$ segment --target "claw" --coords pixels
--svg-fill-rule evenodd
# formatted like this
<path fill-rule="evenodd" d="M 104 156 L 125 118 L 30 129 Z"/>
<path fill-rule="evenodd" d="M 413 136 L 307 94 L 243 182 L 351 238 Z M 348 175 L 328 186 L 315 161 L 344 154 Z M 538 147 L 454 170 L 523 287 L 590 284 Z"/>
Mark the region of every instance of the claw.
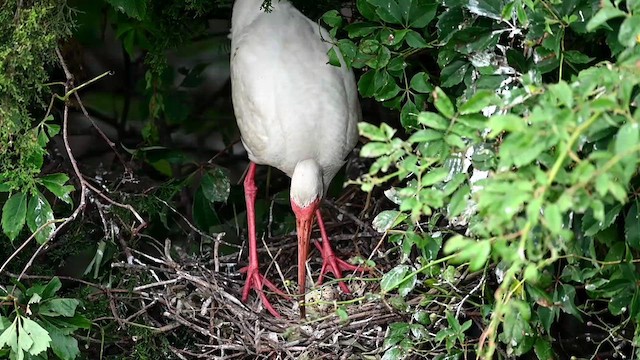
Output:
<path fill-rule="evenodd" d="M 263 290 L 263 286 L 265 286 L 276 294 L 286 297 L 288 296 L 279 289 L 269 280 L 262 275 L 257 267 L 248 266 L 240 269 L 240 273 L 247 273 L 247 276 L 242 295 L 242 301 L 246 303 L 251 289 L 253 288 L 257 293 L 266 309 L 275 317 L 279 318 L 282 316 L 272 307 Z"/>
<path fill-rule="evenodd" d="M 347 271 L 365 271 L 364 266 L 355 266 L 337 257 L 331 247 L 319 209 L 316 215 L 322 238 L 322 245 L 318 244 L 318 242 L 314 242 L 317 248 L 320 252 L 323 259 L 323 263 L 320 275 L 318 279 L 318 285 L 322 284 L 322 282 L 326 273 L 331 272 L 338 279 L 343 279 L 342 271 Z M 340 280 L 339 285 L 342 291 L 347 294 L 350 294 L 351 292 L 344 282 Z"/>

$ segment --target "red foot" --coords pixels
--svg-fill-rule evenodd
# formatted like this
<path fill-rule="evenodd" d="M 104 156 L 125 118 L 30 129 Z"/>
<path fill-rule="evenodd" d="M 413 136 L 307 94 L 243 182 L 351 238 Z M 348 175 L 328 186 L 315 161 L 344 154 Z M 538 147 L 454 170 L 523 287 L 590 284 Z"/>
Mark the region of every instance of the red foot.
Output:
<path fill-rule="evenodd" d="M 337 257 L 330 247 L 328 249 L 329 254 L 326 254 L 326 250 L 315 241 L 316 246 L 321 253 L 323 260 L 323 264 L 320 275 L 318 279 L 318 285 L 321 285 L 325 274 L 330 271 L 337 279 L 343 279 L 342 271 L 350 271 L 350 272 L 358 270 L 362 272 L 365 270 L 362 266 L 355 266 Z M 342 291 L 347 294 L 351 293 L 349 289 L 344 282 L 340 281 L 339 285 Z"/>
<path fill-rule="evenodd" d="M 316 216 L 322 238 L 322 245 L 315 242 L 316 246 L 321 253 L 323 260 L 323 264 L 318 281 L 318 285 L 322 284 L 323 277 L 328 272 L 332 272 L 337 279 L 343 279 L 342 271 L 365 271 L 364 267 L 360 266 L 355 266 L 337 257 L 330 245 L 322 217 L 321 212 L 317 209 Z M 339 285 L 343 292 L 349 294 L 351 293 L 347 286 L 340 280 Z"/>
<path fill-rule="evenodd" d="M 262 275 L 257 267 L 248 266 L 240 269 L 241 274 L 247 272 L 247 276 L 244 288 L 243 287 L 242 301 L 246 302 L 248 298 L 251 288 L 255 289 L 265 308 L 275 317 L 280 318 L 281 316 L 271 305 L 263 291 L 263 285 L 279 295 L 286 297 L 288 296 L 276 287 L 273 283 Z"/>

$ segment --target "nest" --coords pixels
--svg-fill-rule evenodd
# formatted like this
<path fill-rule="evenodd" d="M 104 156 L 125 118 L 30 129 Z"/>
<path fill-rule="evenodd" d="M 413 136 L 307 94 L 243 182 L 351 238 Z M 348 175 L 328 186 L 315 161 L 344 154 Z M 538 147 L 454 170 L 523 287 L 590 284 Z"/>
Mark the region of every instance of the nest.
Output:
<path fill-rule="evenodd" d="M 247 255 L 241 246 L 237 253 L 221 256 L 218 249 L 225 244 L 224 234 L 220 234 L 197 256 L 177 255 L 169 240 L 159 245 L 156 256 L 133 250 L 128 261 L 111 264 L 123 277 L 119 288 L 129 287 L 129 293 L 116 294 L 111 307 L 119 327 L 126 328 L 133 322 L 143 322 L 166 340 L 164 344 L 174 357 L 181 359 L 240 359 L 244 358 L 299 359 L 319 358 L 336 359 L 366 358 L 379 359 L 393 344 L 388 342 L 390 325 L 397 322 L 415 322 L 417 312 L 440 314 L 428 329 L 424 328 L 424 338 L 432 339 L 437 330 L 447 327 L 443 309 L 457 307 L 459 315 L 466 316 L 462 305 L 477 288 L 477 278 L 467 286 L 449 284 L 462 296 L 451 296 L 444 300 L 428 300 L 437 290 L 422 288 L 404 297 L 381 293 L 380 277 L 398 263 L 397 251 L 384 251 L 385 238 L 354 215 L 346 212 L 347 205 L 329 203 L 323 209 L 325 220 L 336 254 L 344 259 L 350 254 L 373 260 L 376 266 L 365 273 L 345 273 L 352 294 L 343 294 L 334 279 L 308 290 L 306 298 L 306 319 L 301 319 L 296 296 L 298 292 L 293 280 L 297 280 L 297 243 L 295 234 L 272 238 L 258 249 L 262 273 L 292 297 L 287 298 L 266 292 L 273 307 L 283 316 L 278 319 L 264 309 L 256 292 L 252 291 L 246 304 L 240 300 L 245 278 L 238 270 L 247 263 Z M 323 261 L 312 245 L 307 274 L 316 280 Z M 421 344 L 429 347 L 429 356 L 447 353 L 442 342 L 429 341 Z M 314 233 L 311 241 L 320 241 L 319 234 Z M 379 211 L 377 204 L 368 208 L 373 211 Z M 418 340 L 414 345 L 421 346 Z"/>
<path fill-rule="evenodd" d="M 306 298 L 307 318 L 300 319 L 297 297 L 297 289 L 291 280 L 296 279 L 297 240 L 294 234 L 268 240 L 268 247 L 258 245 L 263 274 L 292 296 L 287 298 L 265 291 L 272 305 L 283 317 L 278 319 L 264 309 L 254 290 L 245 304 L 240 300 L 245 277 L 238 272 L 239 268 L 246 263 L 246 251 L 220 256 L 217 250 L 225 243 L 223 233 L 212 240 L 210 249 L 197 257 L 186 256 L 176 259 L 169 239 L 162 244 L 158 255 L 154 256 L 133 250 L 133 257 L 127 262 L 113 263 L 113 267 L 123 275 L 125 283 L 136 284 L 127 296 L 127 317 L 118 314 L 117 320 L 122 328 L 134 317 L 144 315 L 144 321 L 168 337 L 170 351 L 177 357 L 183 359 L 214 358 L 229 359 L 249 357 L 294 359 L 315 357 L 332 358 L 349 358 L 353 356 L 381 355 L 387 324 L 407 318 L 374 294 L 380 293 L 377 277 L 390 266 L 383 258 L 374 259 L 377 267 L 363 273 L 345 274 L 352 294 L 342 294 L 335 280 L 327 279 L 323 285 L 308 292 Z M 375 245 L 381 246 L 381 235 L 355 218 L 343 212 L 333 216 L 327 224 L 337 254 L 371 254 Z M 313 250 L 307 265 L 313 278 L 317 279 L 322 263 L 319 253 Z M 189 333 L 190 342 L 186 343 L 178 328 Z M 335 234 L 337 219 L 341 219 L 338 229 L 343 233 Z M 319 236 L 313 236 L 311 241 L 319 241 Z M 331 204 L 335 213 L 339 208 Z"/>

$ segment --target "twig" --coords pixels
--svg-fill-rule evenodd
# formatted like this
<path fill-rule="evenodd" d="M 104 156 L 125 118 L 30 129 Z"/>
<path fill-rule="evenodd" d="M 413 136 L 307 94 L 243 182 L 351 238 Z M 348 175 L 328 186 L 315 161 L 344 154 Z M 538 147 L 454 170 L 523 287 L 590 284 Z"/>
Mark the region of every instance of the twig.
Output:
<path fill-rule="evenodd" d="M 140 291 L 144 290 L 158 286 L 164 286 L 169 284 L 173 284 L 179 281 L 181 279 L 179 278 L 175 278 L 177 279 L 172 279 L 153 283 L 139 286 L 133 288 L 134 291 Z"/>
<path fill-rule="evenodd" d="M 36 234 L 43 230 L 45 228 L 56 222 L 64 221 L 62 220 L 51 220 L 42 225 L 22 243 L 22 245 L 11 254 L 4 262 L 0 268 L 0 274 L 2 274 L 7 265 L 35 238 Z"/>
<path fill-rule="evenodd" d="M 116 206 L 130 211 L 136 218 L 140 224 L 140 225 L 132 230 L 132 234 L 135 235 L 148 225 L 147 223 L 131 205 L 127 204 L 123 204 L 116 201 L 103 194 L 99 189 L 95 187 L 85 180 L 83 179 L 86 187 L 91 190 L 106 201 L 111 204 Z"/>
<path fill-rule="evenodd" d="M 68 133 L 68 124 L 69 106 L 65 102 L 63 114 L 63 124 L 62 128 L 63 132 L 62 136 L 66 152 L 75 174 L 78 179 L 80 186 L 80 200 L 78 205 L 71 215 L 63 220 L 63 222 L 53 231 L 48 240 L 43 243 L 36 251 L 24 267 L 18 279 L 18 281 L 24 276 L 26 272 L 32 265 L 34 261 L 45 246 L 50 240 L 55 238 L 61 229 L 65 227 L 69 223 L 75 220 L 79 214 L 83 211 L 86 205 L 86 183 L 83 178 L 76 160 L 71 150 Z M 67 81 L 65 84 L 65 94 L 67 94 L 72 86 L 73 82 L 73 76 L 69 71 L 65 62 L 60 52 L 59 48 L 56 48 L 56 52 L 66 77 Z"/>

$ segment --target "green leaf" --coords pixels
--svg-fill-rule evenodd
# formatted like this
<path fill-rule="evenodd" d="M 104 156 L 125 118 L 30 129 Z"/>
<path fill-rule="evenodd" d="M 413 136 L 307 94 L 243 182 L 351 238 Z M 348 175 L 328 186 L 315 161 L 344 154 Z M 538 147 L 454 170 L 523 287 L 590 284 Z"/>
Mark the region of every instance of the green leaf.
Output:
<path fill-rule="evenodd" d="M 388 348 L 385 352 L 381 360 L 402 360 L 406 358 L 406 356 L 405 352 L 403 348 L 399 346 L 394 346 L 390 348 Z"/>
<path fill-rule="evenodd" d="M 449 170 L 445 168 L 435 168 L 428 171 L 421 179 L 420 184 L 423 186 L 429 186 L 440 182 L 446 179 L 449 175 Z"/>
<path fill-rule="evenodd" d="M 10 184 L 2 181 L 4 180 L 0 179 L 0 192 L 10 192 L 13 188 L 14 187 Z"/>
<path fill-rule="evenodd" d="M 616 182 L 612 181 L 608 183 L 609 192 L 613 195 L 613 197 L 617 200 L 622 203 L 626 202 L 627 196 L 627 191 L 624 186 Z"/>
<path fill-rule="evenodd" d="M 54 353 L 58 357 L 63 360 L 71 360 L 76 359 L 80 355 L 80 351 L 78 346 L 78 342 L 73 336 L 65 335 L 60 332 L 56 331 L 48 331 L 51 338 L 51 347 Z"/>
<path fill-rule="evenodd" d="M 349 321 L 349 318 L 348 313 L 344 307 L 342 306 L 341 306 L 336 309 L 336 313 L 338 316 L 341 322 L 345 323 Z"/>
<path fill-rule="evenodd" d="M 2 225 L 3 231 L 12 242 L 15 239 L 22 229 L 26 221 L 27 207 L 27 195 L 21 192 L 12 195 L 5 203 L 2 210 Z"/>
<path fill-rule="evenodd" d="M 626 16 L 625 12 L 622 11 L 614 7 L 610 4 L 609 0 L 603 1 L 606 5 L 601 9 L 591 18 L 587 24 L 586 28 L 589 33 L 609 20 L 617 17 Z"/>
<path fill-rule="evenodd" d="M 336 66 L 337 67 L 341 66 L 340 59 L 338 55 L 337 51 L 335 47 L 331 47 L 328 52 L 329 62 L 332 66 Z"/>
<path fill-rule="evenodd" d="M 461 60 L 457 60 L 448 65 L 442 69 L 441 74 L 441 86 L 445 88 L 449 88 L 459 84 L 462 82 L 466 74 L 469 69 L 469 62 Z"/>
<path fill-rule="evenodd" d="M 40 306 L 39 311 L 41 315 L 56 317 L 57 316 L 74 317 L 76 309 L 79 304 L 79 301 L 75 299 L 61 298 L 55 298 L 43 302 Z"/>
<path fill-rule="evenodd" d="M 466 5 L 467 9 L 471 12 L 478 15 L 491 18 L 495 20 L 501 20 L 501 12 L 502 2 L 499 0 L 485 0 L 481 1 L 469 1 Z"/>
<path fill-rule="evenodd" d="M 530 325 L 528 321 L 530 319 L 531 311 L 529 305 L 523 301 L 511 299 L 507 304 L 508 307 L 505 313 L 503 324 L 503 338 L 507 340 L 513 346 L 519 346 L 525 339 L 526 335 L 530 329 Z"/>
<path fill-rule="evenodd" d="M 322 19 L 328 26 L 333 27 L 339 27 L 342 23 L 342 17 L 337 10 L 329 10 L 323 14 Z"/>
<path fill-rule="evenodd" d="M 440 87 L 436 87 L 433 93 L 432 92 L 435 106 L 441 114 L 450 119 L 453 118 L 455 110 L 452 102 Z"/>
<path fill-rule="evenodd" d="M 422 143 L 440 139 L 444 138 L 443 137 L 443 133 L 435 130 L 429 129 L 425 129 L 423 130 L 419 130 L 412 134 L 408 141 L 411 143 Z"/>
<path fill-rule="evenodd" d="M 47 331 L 34 321 L 28 318 L 24 317 L 22 319 L 22 331 L 18 330 L 18 342 L 24 344 L 32 344 L 27 348 L 22 348 L 30 353 L 32 355 L 37 355 L 47 350 L 51 342 L 51 339 Z"/>
<path fill-rule="evenodd" d="M 391 54 L 390 49 L 383 45 L 379 45 L 376 52 L 371 54 L 372 56 L 364 63 L 368 66 L 375 69 L 379 69 L 383 68 L 387 66 L 391 58 Z M 392 82 L 395 84 L 395 81 Z"/>
<path fill-rule="evenodd" d="M 403 280 L 410 270 L 409 266 L 405 265 L 398 265 L 385 274 L 382 279 L 380 283 L 381 289 L 384 292 L 389 292 L 393 290 L 399 286 L 403 281 Z"/>
<path fill-rule="evenodd" d="M 449 219 L 457 216 L 463 212 L 467 206 L 468 200 L 470 194 L 470 190 L 469 185 L 465 184 L 456 191 L 449 202 L 447 206 L 447 215 Z"/>
<path fill-rule="evenodd" d="M 360 152 L 360 157 L 371 158 L 376 158 L 388 154 L 392 150 L 392 146 L 388 143 L 378 142 L 369 142 L 363 146 Z"/>
<path fill-rule="evenodd" d="M 203 175 L 201 185 L 205 198 L 211 202 L 226 202 L 230 192 L 230 180 L 221 168 L 214 168 Z"/>
<path fill-rule="evenodd" d="M 639 43 L 640 43 L 640 14 L 636 14 L 626 18 L 621 25 L 618 35 L 618 41 L 623 45 L 627 47 L 632 47 Z"/>
<path fill-rule="evenodd" d="M 147 9 L 147 2 L 144 0 L 107 0 L 107 2 L 113 6 L 117 10 L 125 14 L 130 17 L 138 20 L 142 20 L 146 17 Z"/>
<path fill-rule="evenodd" d="M 37 190 L 35 195 L 30 196 L 27 208 L 26 222 L 30 230 L 35 233 L 35 237 L 38 243 L 42 244 L 47 241 L 55 230 L 56 226 L 52 221 L 54 220 L 54 215 L 51 206 L 46 198 Z M 40 231 L 36 232 L 41 226 L 45 226 Z"/>
<path fill-rule="evenodd" d="M 486 107 L 492 104 L 495 99 L 495 95 L 493 91 L 487 90 L 479 90 L 465 103 L 460 107 L 459 112 L 464 115 L 473 113 L 477 113 L 481 111 Z"/>
<path fill-rule="evenodd" d="M 582 223 L 582 230 L 584 231 L 585 235 L 590 237 L 607 228 L 612 225 L 617 218 L 622 208 L 620 204 L 610 205 L 605 206 L 605 217 L 604 221 L 599 221 L 594 218 L 593 213 L 589 211 L 583 216 Z M 623 192 L 626 197 L 626 192 L 623 188 Z"/>
<path fill-rule="evenodd" d="M 407 17 L 410 27 L 421 29 L 426 27 L 435 17 L 438 6 L 438 3 L 435 1 L 414 0 L 406 2 L 412 3 Z"/>
<path fill-rule="evenodd" d="M 429 75 L 425 72 L 420 72 L 415 74 L 410 81 L 410 88 L 416 91 L 423 93 L 428 93 L 434 90 L 434 86 L 429 82 Z"/>
<path fill-rule="evenodd" d="M 447 254 L 451 254 L 455 253 L 456 255 L 453 261 L 458 263 L 469 262 L 469 269 L 472 271 L 476 271 L 482 268 L 488 259 L 491 252 L 491 242 L 488 240 L 477 241 L 465 238 L 461 235 L 456 235 L 447 241 L 444 248 L 444 252 Z"/>
<path fill-rule="evenodd" d="M 440 130 L 447 130 L 450 124 L 450 121 L 442 116 L 436 113 L 430 112 L 421 112 L 418 116 L 418 122 L 421 124 L 433 129 Z"/>
<path fill-rule="evenodd" d="M 566 107 L 571 108 L 573 107 L 573 93 L 570 86 L 564 81 L 560 81 L 560 82 L 549 87 L 550 92 L 558 99 L 560 103 L 564 104 Z"/>
<path fill-rule="evenodd" d="M 445 142 L 453 147 L 457 147 L 459 149 L 464 149 L 468 146 L 467 145 L 463 139 L 459 136 L 455 134 L 450 134 L 445 136 Z"/>
<path fill-rule="evenodd" d="M 380 27 L 379 25 L 366 22 L 357 22 L 347 25 L 345 28 L 348 34 L 349 38 L 353 38 L 362 37 L 369 35 L 373 32 Z"/>
<path fill-rule="evenodd" d="M 16 317 L 9 327 L 5 327 L 4 331 L 0 335 L 0 349 L 1 349 L 8 345 L 14 353 L 18 353 L 18 352 L 22 353 L 22 351 L 19 347 L 18 342 L 18 335 L 17 328 L 18 318 Z M 0 317 L 0 319 L 5 319 L 3 318 Z"/>
<path fill-rule="evenodd" d="M 417 32 L 412 30 L 408 31 L 404 38 L 408 46 L 418 49 L 425 48 L 429 47 L 429 45 L 424 38 L 424 37 Z"/>
<path fill-rule="evenodd" d="M 500 148 L 500 168 L 507 167 L 514 165 L 518 167 L 522 167 L 529 164 L 537 159 L 548 147 L 545 141 L 537 137 L 532 132 L 520 132 L 518 133 L 512 133 L 506 136 Z"/>
<path fill-rule="evenodd" d="M 564 56 L 566 61 L 571 63 L 574 64 L 585 64 L 589 63 L 594 60 L 595 60 L 595 57 L 591 57 L 578 51 L 572 50 L 568 50 L 570 51 L 565 51 Z"/>
<path fill-rule="evenodd" d="M 526 127 L 526 120 L 518 116 L 511 114 L 506 114 L 504 115 L 497 115 L 493 116 L 489 119 L 488 126 L 491 130 L 491 133 L 489 134 L 489 138 L 495 138 L 500 134 L 505 131 L 512 132 L 518 132 L 524 130 Z"/>
<path fill-rule="evenodd" d="M 388 23 L 397 24 L 402 24 L 402 14 L 399 6 L 396 0 L 367 0 L 368 2 L 376 7 L 376 14 L 384 21 Z"/>
<path fill-rule="evenodd" d="M 44 124 L 47 130 L 47 132 L 50 138 L 54 137 L 55 136 L 59 133 L 61 128 L 60 125 L 46 123 Z"/>
<path fill-rule="evenodd" d="M 367 19 L 373 21 L 379 21 L 378 17 L 376 13 L 376 7 L 371 4 L 370 4 L 368 0 L 357 0 L 356 5 L 359 13 Z"/>
<path fill-rule="evenodd" d="M 411 276 L 406 280 L 402 282 L 401 283 L 398 287 L 398 294 L 402 297 L 406 297 L 414 288 L 417 283 L 417 275 L 415 274 L 411 274 Z"/>
<path fill-rule="evenodd" d="M 633 248 L 640 249 L 640 216 L 638 212 L 638 200 L 634 201 L 625 218 L 624 225 L 625 223 L 625 239 L 627 244 Z"/>
<path fill-rule="evenodd" d="M 387 137 L 384 131 L 380 127 L 364 122 L 358 123 L 359 134 L 371 140 L 383 142 L 387 140 Z"/>
<path fill-rule="evenodd" d="M 383 71 L 376 71 L 374 75 L 373 81 L 374 91 L 374 96 L 377 101 L 385 101 L 394 97 L 401 91 L 395 80 L 387 71 L 381 70 Z"/>
<path fill-rule="evenodd" d="M 372 222 L 372 227 L 377 231 L 383 233 L 392 228 L 399 220 L 402 221 L 406 216 L 399 211 L 393 210 L 386 210 L 381 212 L 376 216 Z"/>
<path fill-rule="evenodd" d="M 43 299 L 47 299 L 53 297 L 56 293 L 57 291 L 61 289 L 62 285 L 60 279 L 57 277 L 53 277 L 47 284 L 43 290 L 41 294 L 41 295 Z"/>
<path fill-rule="evenodd" d="M 560 300 L 561 304 L 560 308 L 565 312 L 574 316 L 582 322 L 582 317 L 580 311 L 575 304 L 575 300 L 576 294 L 575 287 L 570 285 L 564 284 L 560 288 L 558 298 Z"/>
<path fill-rule="evenodd" d="M 417 118 L 419 111 L 416 105 L 409 99 L 402 108 L 401 113 L 401 123 L 404 128 L 416 128 L 418 123 Z"/>
<path fill-rule="evenodd" d="M 75 188 L 71 185 L 65 185 L 69 179 L 68 175 L 61 173 L 52 174 L 46 175 L 40 178 L 41 183 L 52 193 L 61 200 L 68 204 L 72 205 L 72 200 L 70 194 Z"/>
<path fill-rule="evenodd" d="M 562 216 L 561 212 L 559 208 L 556 204 L 550 204 L 545 207 L 544 212 L 544 217 L 546 221 L 546 226 L 552 233 L 556 235 L 560 233 L 562 229 Z"/>
<path fill-rule="evenodd" d="M 619 155 L 629 151 L 638 145 L 640 141 L 640 135 L 639 128 L 637 123 L 625 123 L 619 130 L 616 136 L 615 145 L 615 152 Z"/>
<path fill-rule="evenodd" d="M 474 271 L 480 270 L 484 266 L 488 259 L 491 251 L 491 245 L 490 241 L 486 240 L 484 241 L 480 241 L 473 245 L 469 250 L 469 251 L 474 253 L 474 256 L 470 259 L 469 266 L 469 270 Z"/>

